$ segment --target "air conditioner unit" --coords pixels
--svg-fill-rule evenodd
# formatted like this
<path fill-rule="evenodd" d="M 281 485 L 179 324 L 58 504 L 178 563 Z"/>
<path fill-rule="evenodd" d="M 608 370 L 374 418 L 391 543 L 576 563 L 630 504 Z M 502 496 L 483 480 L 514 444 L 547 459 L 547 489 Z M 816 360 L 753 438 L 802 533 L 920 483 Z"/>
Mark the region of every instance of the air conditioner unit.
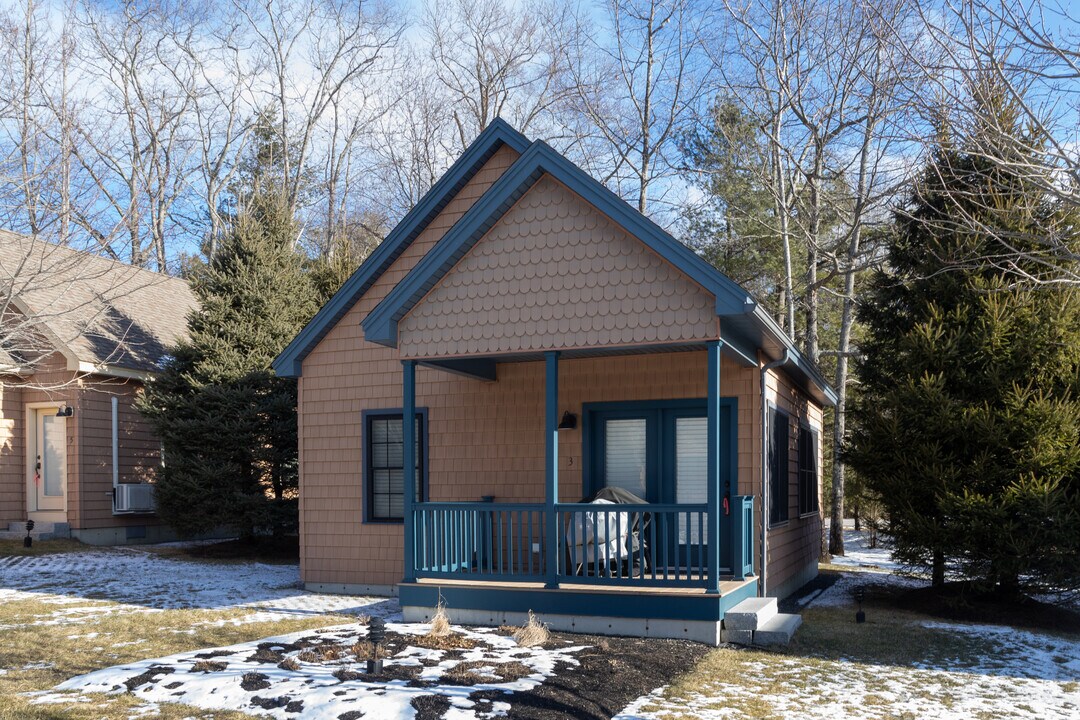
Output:
<path fill-rule="evenodd" d="M 154 498 L 154 484 L 137 484 L 125 483 L 117 485 L 115 489 L 114 512 L 119 513 L 153 513 L 155 509 Z"/>

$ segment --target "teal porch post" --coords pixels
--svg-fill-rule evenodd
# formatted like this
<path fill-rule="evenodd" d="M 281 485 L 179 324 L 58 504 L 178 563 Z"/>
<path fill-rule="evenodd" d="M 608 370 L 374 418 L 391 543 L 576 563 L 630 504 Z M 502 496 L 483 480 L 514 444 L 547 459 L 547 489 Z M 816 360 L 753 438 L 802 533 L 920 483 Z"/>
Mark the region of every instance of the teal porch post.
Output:
<path fill-rule="evenodd" d="M 545 354 L 545 454 L 546 506 L 545 510 L 546 560 L 545 567 L 547 588 L 558 588 L 559 548 L 558 535 L 559 523 L 555 508 L 559 498 L 558 489 L 558 368 L 559 352 L 548 350 Z"/>
<path fill-rule="evenodd" d="M 707 503 L 708 507 L 706 535 L 707 543 L 707 577 L 706 592 L 711 593 L 719 593 L 721 501 L 720 445 L 720 395 L 721 361 L 720 351 L 723 341 L 716 340 L 708 342 L 707 419 Z"/>
<path fill-rule="evenodd" d="M 402 439 L 403 445 L 403 510 L 404 532 L 404 583 L 414 582 L 416 578 L 415 561 L 415 539 L 413 523 L 413 505 L 416 494 L 416 465 L 415 450 L 416 446 L 415 427 L 415 361 L 405 359 L 402 363 L 403 369 Z"/>

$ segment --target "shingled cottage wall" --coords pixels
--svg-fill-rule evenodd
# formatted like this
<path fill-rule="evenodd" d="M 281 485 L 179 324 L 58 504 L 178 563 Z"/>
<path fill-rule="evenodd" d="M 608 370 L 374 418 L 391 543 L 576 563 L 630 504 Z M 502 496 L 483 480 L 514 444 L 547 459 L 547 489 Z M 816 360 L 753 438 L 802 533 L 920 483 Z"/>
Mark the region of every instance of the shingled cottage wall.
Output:
<path fill-rule="evenodd" d="M 397 351 L 363 341 L 360 322 L 514 158 L 512 151 L 503 148 L 306 358 L 300 383 L 302 494 L 301 498 L 302 574 L 306 583 L 329 589 L 387 588 L 402 578 L 402 525 L 363 523 L 362 450 L 362 410 L 401 407 L 401 371 Z M 497 383 L 485 383 L 422 367 L 417 370 L 417 404 L 429 409 L 430 499 L 474 501 L 491 494 L 500 500 L 543 501 L 543 363 L 500 363 Z M 701 397 L 706 393 L 706 360 L 704 351 L 567 360 L 560 364 L 560 411 L 580 412 L 583 402 Z M 740 367 L 724 358 L 721 393 L 739 400 L 739 492 L 752 493 L 757 489 L 759 464 L 754 437 L 757 425 L 757 369 Z M 581 494 L 581 429 L 560 433 L 560 485 L 562 500 L 577 500 Z"/>

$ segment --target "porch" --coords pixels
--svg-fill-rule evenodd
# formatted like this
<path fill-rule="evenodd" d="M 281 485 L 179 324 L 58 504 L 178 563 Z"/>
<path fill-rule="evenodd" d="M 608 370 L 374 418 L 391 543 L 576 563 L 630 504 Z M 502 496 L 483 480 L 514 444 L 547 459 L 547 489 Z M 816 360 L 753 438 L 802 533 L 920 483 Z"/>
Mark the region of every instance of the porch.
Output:
<path fill-rule="evenodd" d="M 441 502 L 417 501 L 415 360 L 402 360 L 404 578 L 397 588 L 407 619 L 424 620 L 441 601 L 456 621 L 489 624 L 517 623 L 532 609 L 553 627 L 588 632 L 618 632 L 686 637 L 717 643 L 724 610 L 757 593 L 754 572 L 755 505 L 753 496 L 736 494 L 737 402 L 720 396 L 721 341 L 715 339 L 698 347 L 707 351 L 706 398 L 642 402 L 638 411 L 604 409 L 596 415 L 624 423 L 629 416 L 656 414 L 694 421 L 695 458 L 689 503 L 672 489 L 670 502 L 591 503 L 559 501 L 559 369 L 564 353 L 544 352 L 544 502 Z M 647 472 L 673 486 L 686 481 L 685 474 L 650 460 Z M 460 374 L 465 366 L 457 363 L 451 370 Z"/>

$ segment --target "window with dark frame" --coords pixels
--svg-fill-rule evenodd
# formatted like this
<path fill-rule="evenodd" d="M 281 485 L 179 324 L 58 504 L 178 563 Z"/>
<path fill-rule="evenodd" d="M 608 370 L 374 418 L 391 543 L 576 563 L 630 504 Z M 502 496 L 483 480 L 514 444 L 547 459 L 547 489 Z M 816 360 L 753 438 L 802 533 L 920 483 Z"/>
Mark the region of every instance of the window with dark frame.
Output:
<path fill-rule="evenodd" d="M 789 518 L 789 486 L 790 482 L 789 459 L 789 419 L 786 413 L 774 408 L 770 412 L 769 471 L 770 475 L 769 512 L 770 524 L 787 522 Z"/>
<path fill-rule="evenodd" d="M 404 516 L 403 487 L 403 414 L 373 414 L 367 416 L 366 439 L 367 519 L 374 521 L 402 521 Z M 417 413 L 415 420 L 416 502 L 423 500 L 423 468 L 426 439 L 423 415 Z"/>
<path fill-rule="evenodd" d="M 815 431 L 805 425 L 800 427 L 798 442 L 799 514 L 803 515 L 815 513 L 819 510 L 818 483 L 818 437 Z"/>

